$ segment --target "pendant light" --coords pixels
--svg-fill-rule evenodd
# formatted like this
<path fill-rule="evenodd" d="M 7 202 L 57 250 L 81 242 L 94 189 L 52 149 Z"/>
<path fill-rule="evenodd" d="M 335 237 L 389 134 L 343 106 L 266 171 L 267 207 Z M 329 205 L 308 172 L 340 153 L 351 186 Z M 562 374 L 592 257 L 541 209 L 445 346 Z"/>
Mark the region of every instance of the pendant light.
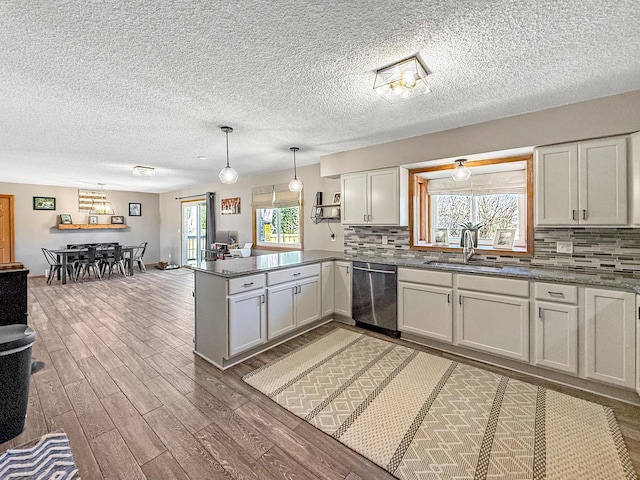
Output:
<path fill-rule="evenodd" d="M 228 134 L 233 132 L 233 127 L 224 126 L 220 128 L 226 135 L 226 166 L 220 171 L 219 176 L 220 181 L 225 184 L 231 184 L 236 183 L 238 179 L 238 175 L 236 171 L 229 165 L 229 157 L 228 138 Z"/>
<path fill-rule="evenodd" d="M 290 149 L 293 153 L 294 167 L 294 177 L 289 183 L 288 187 L 290 191 L 295 192 L 300 192 L 303 187 L 303 183 L 297 178 L 296 157 L 296 153 L 300 149 L 297 147 L 290 147 Z"/>
<path fill-rule="evenodd" d="M 469 169 L 463 164 L 468 160 L 464 159 L 459 159 L 454 161 L 457 165 L 452 172 L 451 176 L 454 181 L 465 181 L 470 177 L 471 173 Z"/>
<path fill-rule="evenodd" d="M 111 202 L 107 201 L 106 194 L 104 188 L 105 184 L 99 183 L 100 191 L 98 195 L 98 199 L 92 199 L 92 203 L 89 212 L 90 215 L 115 215 L 115 211 L 112 206 Z"/>

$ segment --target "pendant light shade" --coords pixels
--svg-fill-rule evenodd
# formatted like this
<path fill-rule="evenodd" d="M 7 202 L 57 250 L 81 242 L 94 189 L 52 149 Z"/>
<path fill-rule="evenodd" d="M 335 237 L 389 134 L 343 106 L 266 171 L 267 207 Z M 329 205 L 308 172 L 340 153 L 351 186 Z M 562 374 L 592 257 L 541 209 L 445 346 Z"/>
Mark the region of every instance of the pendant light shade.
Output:
<path fill-rule="evenodd" d="M 115 211 L 113 207 L 111 202 L 107 201 L 106 194 L 104 190 L 104 184 L 100 184 L 100 191 L 99 198 L 93 198 L 91 206 L 89 212 L 90 215 L 115 215 Z"/>
<path fill-rule="evenodd" d="M 219 176 L 220 181 L 225 184 L 231 184 L 236 183 L 238 179 L 238 175 L 236 171 L 229 165 L 229 153 L 228 134 L 233 132 L 233 128 L 224 125 L 221 129 L 226 135 L 226 166 L 220 171 Z"/>
<path fill-rule="evenodd" d="M 452 172 L 451 176 L 454 181 L 464 181 L 470 178 L 471 173 L 469 169 L 463 164 L 468 160 L 464 159 L 455 160 L 457 165 Z"/>
<path fill-rule="evenodd" d="M 295 192 L 300 192 L 303 188 L 303 184 L 297 177 L 296 157 L 296 153 L 300 149 L 297 147 L 290 147 L 290 149 L 293 153 L 294 165 L 294 177 L 289 183 L 288 187 L 290 191 Z"/>

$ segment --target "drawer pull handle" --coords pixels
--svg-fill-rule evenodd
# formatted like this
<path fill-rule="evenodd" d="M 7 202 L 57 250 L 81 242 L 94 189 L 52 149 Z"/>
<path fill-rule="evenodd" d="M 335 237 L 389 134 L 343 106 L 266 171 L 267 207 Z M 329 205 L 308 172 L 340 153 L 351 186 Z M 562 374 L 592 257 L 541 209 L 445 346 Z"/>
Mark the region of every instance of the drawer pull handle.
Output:
<path fill-rule="evenodd" d="M 299 273 L 294 273 L 293 276 L 296 277 L 302 274 L 300 273 L 302 272 L 297 272 Z"/>
<path fill-rule="evenodd" d="M 553 297 L 555 297 L 564 298 L 564 294 L 561 292 L 548 291 L 548 294 Z"/>
<path fill-rule="evenodd" d="M 246 288 L 251 286 L 255 283 L 253 282 L 249 282 L 251 283 L 247 283 L 243 284 L 243 287 Z"/>

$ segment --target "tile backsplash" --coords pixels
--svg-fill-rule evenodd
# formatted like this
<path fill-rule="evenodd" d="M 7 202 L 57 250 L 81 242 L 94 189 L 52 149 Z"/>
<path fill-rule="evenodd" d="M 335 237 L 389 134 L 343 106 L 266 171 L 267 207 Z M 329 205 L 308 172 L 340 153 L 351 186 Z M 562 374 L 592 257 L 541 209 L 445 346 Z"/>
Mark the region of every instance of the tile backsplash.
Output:
<path fill-rule="evenodd" d="M 640 229 L 620 228 L 540 228 L 535 230 L 534 239 L 534 258 L 513 257 L 497 255 L 483 255 L 477 249 L 474 259 L 499 264 L 566 269 L 574 271 L 596 271 L 600 274 L 608 272 L 636 277 L 640 278 Z M 354 255 L 362 255 L 383 258 L 395 257 L 400 258 L 431 259 L 437 258 L 443 260 L 460 257 L 461 253 L 447 253 L 418 251 L 409 249 L 409 228 L 404 227 L 344 226 L 344 253 Z M 556 241 L 569 241 L 573 243 L 573 254 L 556 254 Z M 387 235 L 388 245 L 382 245 L 382 235 Z"/>

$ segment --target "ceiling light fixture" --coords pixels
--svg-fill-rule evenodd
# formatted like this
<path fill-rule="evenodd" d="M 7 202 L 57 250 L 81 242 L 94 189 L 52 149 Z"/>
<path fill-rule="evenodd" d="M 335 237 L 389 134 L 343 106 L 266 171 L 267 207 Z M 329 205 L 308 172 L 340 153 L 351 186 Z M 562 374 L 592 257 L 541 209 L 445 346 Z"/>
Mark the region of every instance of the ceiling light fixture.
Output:
<path fill-rule="evenodd" d="M 220 171 L 219 176 L 220 181 L 225 184 L 232 184 L 236 183 L 238 179 L 238 175 L 236 171 L 229 165 L 229 153 L 228 138 L 228 134 L 233 132 L 233 127 L 224 126 L 220 128 L 226 135 L 226 166 Z"/>
<path fill-rule="evenodd" d="M 297 177 L 296 157 L 296 153 L 300 149 L 297 147 L 290 147 L 290 149 L 293 153 L 294 167 L 294 177 L 289 183 L 288 187 L 290 191 L 296 192 L 300 192 L 303 188 L 303 184 Z"/>
<path fill-rule="evenodd" d="M 100 183 L 100 194 L 98 199 L 93 199 L 92 202 L 89 213 L 91 215 L 115 215 L 115 211 L 111 203 L 107 201 L 106 196 L 104 189 L 104 184 Z"/>
<path fill-rule="evenodd" d="M 468 160 L 464 159 L 459 159 L 454 161 L 458 165 L 452 170 L 451 176 L 454 181 L 465 181 L 470 177 L 471 173 L 469 169 L 464 164 Z"/>
<path fill-rule="evenodd" d="M 133 167 L 133 175 L 152 177 L 156 175 L 156 170 L 152 167 L 138 165 Z"/>
<path fill-rule="evenodd" d="M 413 56 L 381 69 L 377 70 L 373 89 L 386 100 L 391 103 L 423 93 L 428 93 L 431 91 L 426 81 L 427 74 L 426 69 L 417 56 Z"/>

